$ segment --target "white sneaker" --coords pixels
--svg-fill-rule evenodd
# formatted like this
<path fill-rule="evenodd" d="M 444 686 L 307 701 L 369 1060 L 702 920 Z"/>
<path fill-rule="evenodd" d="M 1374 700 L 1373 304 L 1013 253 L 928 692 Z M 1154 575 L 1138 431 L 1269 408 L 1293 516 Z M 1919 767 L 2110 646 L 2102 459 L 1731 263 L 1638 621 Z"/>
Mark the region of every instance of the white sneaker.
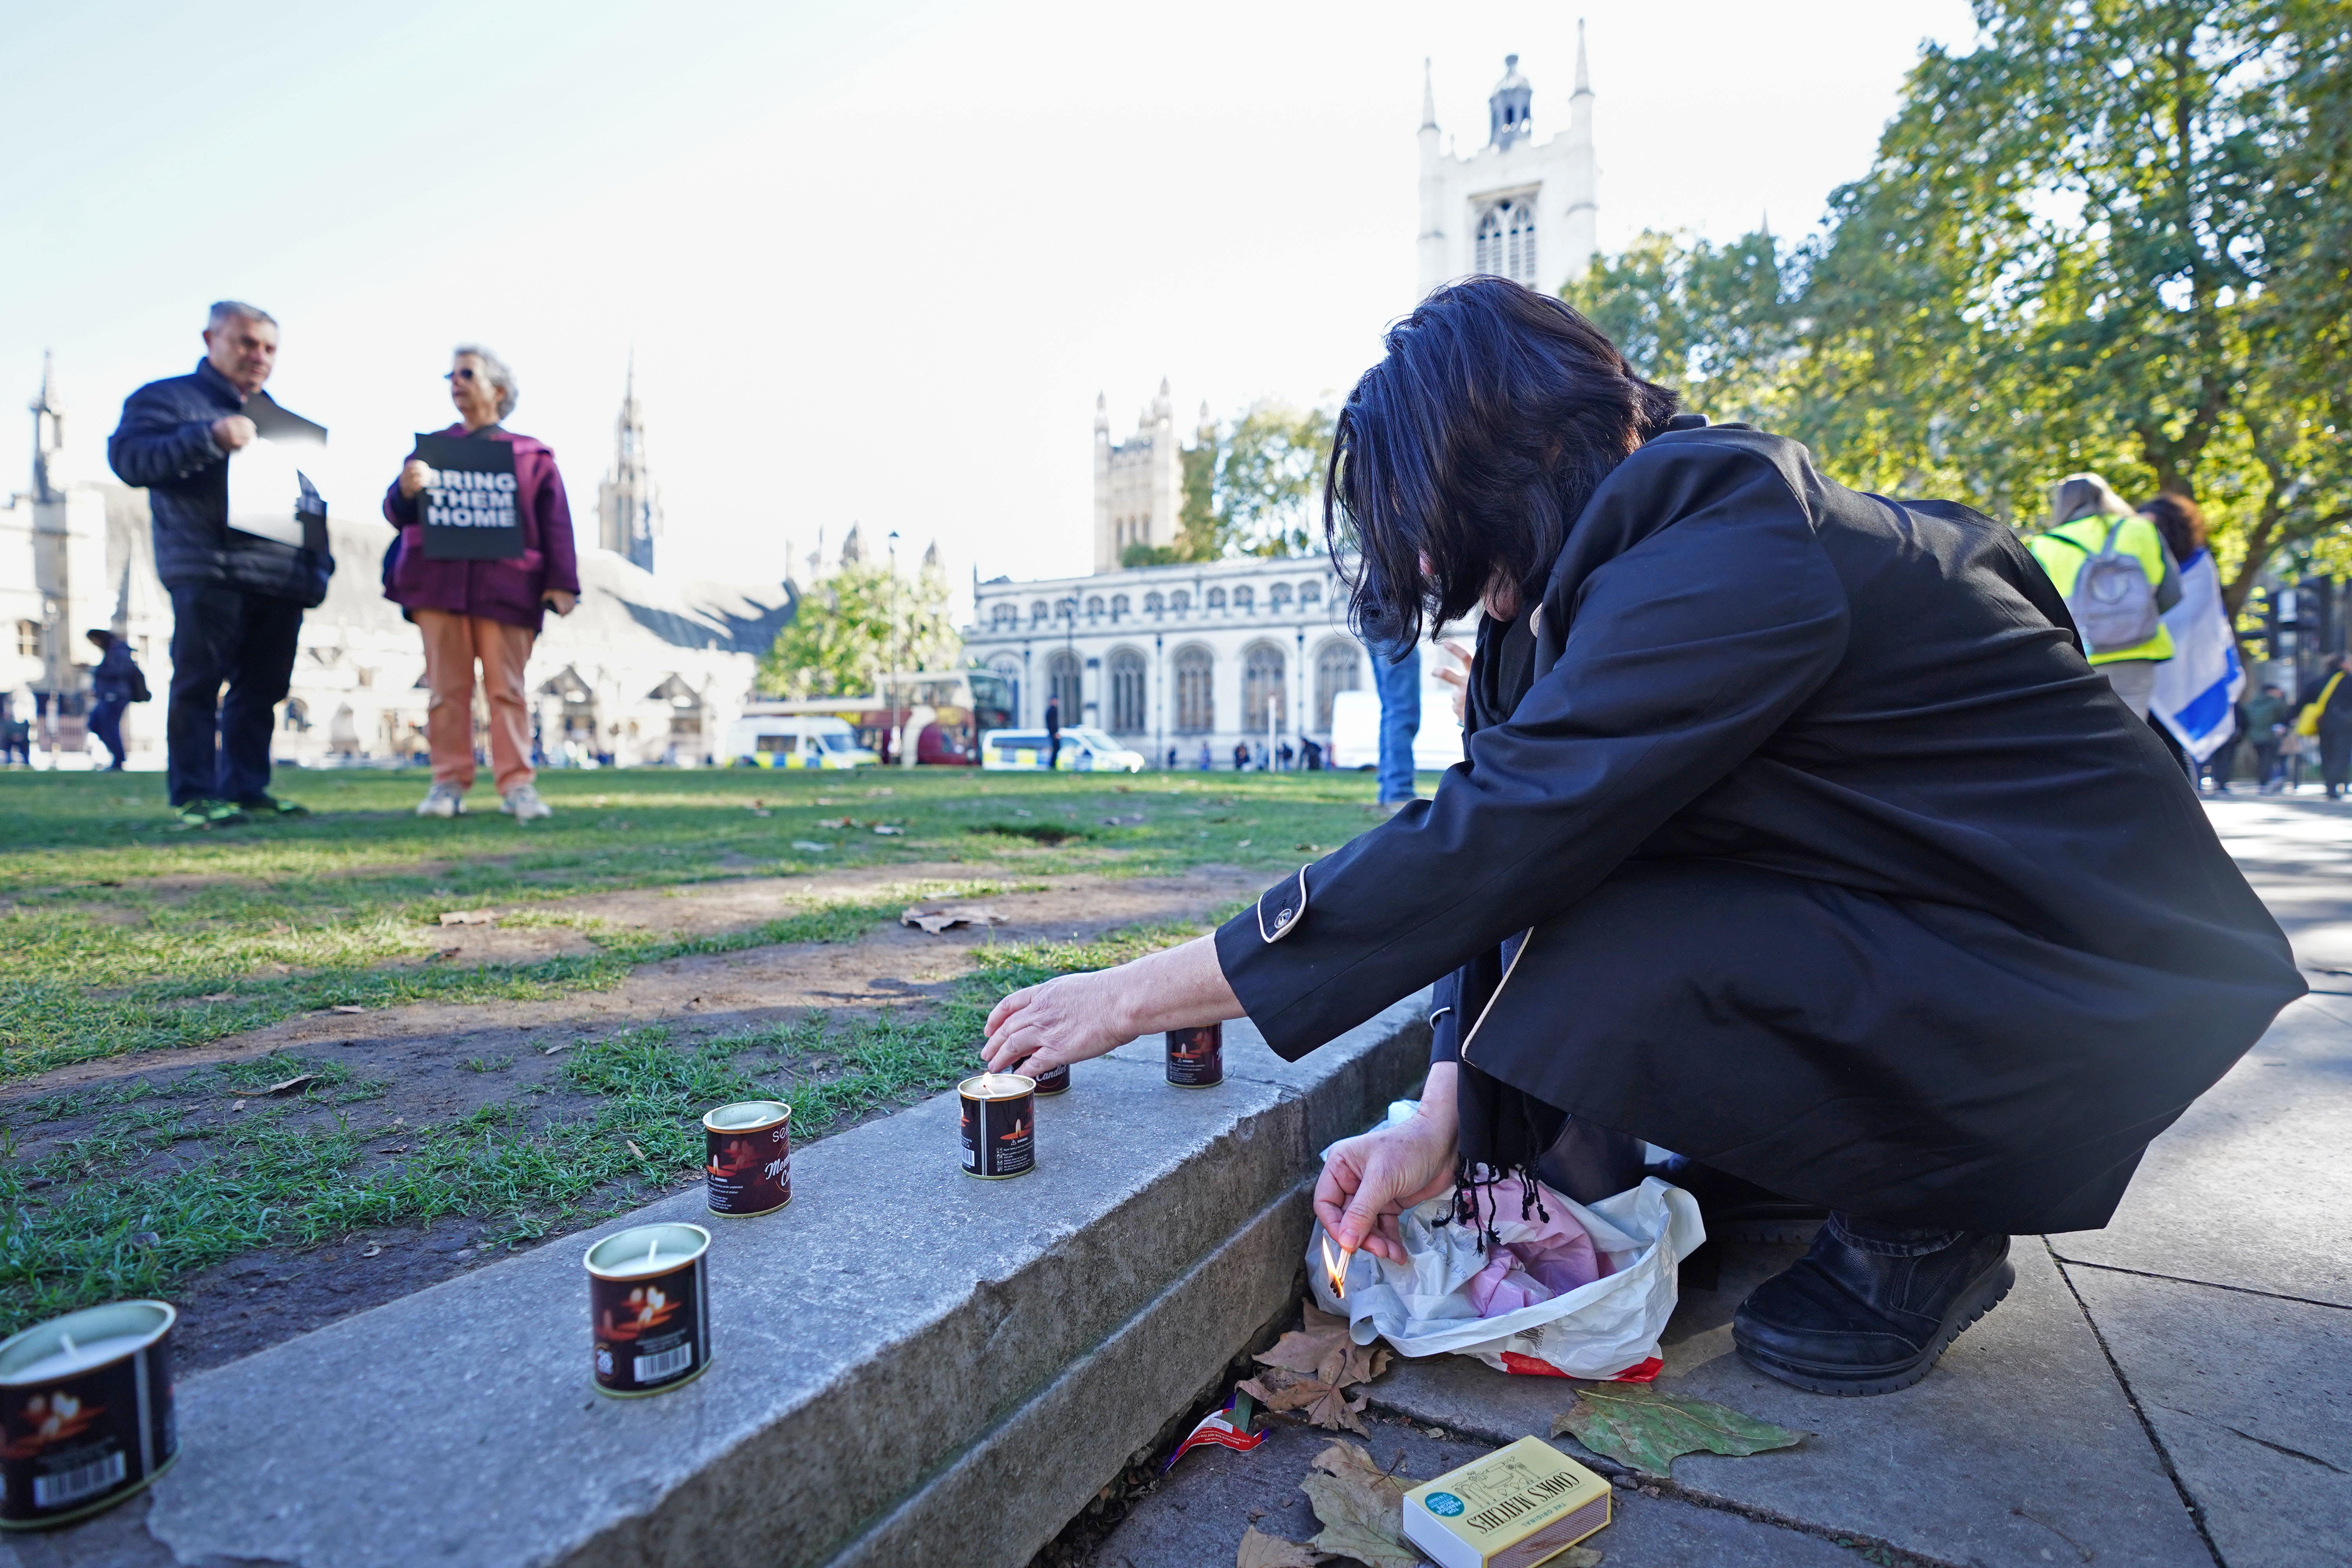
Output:
<path fill-rule="evenodd" d="M 520 822 L 552 816 L 551 808 L 537 795 L 534 784 L 526 782 L 508 791 L 503 795 L 500 809 L 502 813 L 511 816 Z"/>
<path fill-rule="evenodd" d="M 430 788 L 427 795 L 416 808 L 416 816 L 447 818 L 465 813 L 463 792 L 453 784 L 436 782 Z"/>

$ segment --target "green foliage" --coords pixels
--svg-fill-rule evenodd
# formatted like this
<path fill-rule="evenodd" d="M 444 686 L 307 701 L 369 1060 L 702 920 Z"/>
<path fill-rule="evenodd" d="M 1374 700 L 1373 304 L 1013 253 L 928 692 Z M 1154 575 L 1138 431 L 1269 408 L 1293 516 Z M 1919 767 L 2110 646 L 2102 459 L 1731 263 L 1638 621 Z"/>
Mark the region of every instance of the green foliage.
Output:
<path fill-rule="evenodd" d="M 882 669 L 952 669 L 961 658 L 961 641 L 952 621 L 948 586 L 940 572 L 926 569 L 911 578 L 894 575 L 886 563 L 850 562 L 808 591 L 794 616 L 760 662 L 760 686 L 767 695 L 801 699 L 861 694 L 875 691 Z"/>
<path fill-rule="evenodd" d="M 1825 235 L 1785 258 L 1757 235 L 1719 249 L 1647 235 L 1569 296 L 1624 341 L 1636 363 L 1682 388 L 1708 415 L 1759 417 L 1810 444 L 1833 477 L 1864 489 L 1952 497 L 2022 525 L 2041 521 L 2047 487 L 2068 471 L 2095 468 L 2129 497 L 2170 488 L 2196 495 L 2207 510 L 2232 609 L 2281 550 L 2321 563 L 2342 560 L 2352 515 L 2352 389 L 2346 375 L 2352 289 L 2352 10 L 2336 0 L 1979 0 L 1976 47 L 1925 49 L 1866 175 L 1835 194 Z"/>
<path fill-rule="evenodd" d="M 1323 407 L 1304 412 L 1279 403 L 1262 402 L 1252 406 L 1223 437 L 1223 450 L 1215 481 L 1215 510 L 1220 552 L 1279 558 L 1310 552 L 1319 528 L 1318 500 L 1331 448 L 1336 414 Z"/>

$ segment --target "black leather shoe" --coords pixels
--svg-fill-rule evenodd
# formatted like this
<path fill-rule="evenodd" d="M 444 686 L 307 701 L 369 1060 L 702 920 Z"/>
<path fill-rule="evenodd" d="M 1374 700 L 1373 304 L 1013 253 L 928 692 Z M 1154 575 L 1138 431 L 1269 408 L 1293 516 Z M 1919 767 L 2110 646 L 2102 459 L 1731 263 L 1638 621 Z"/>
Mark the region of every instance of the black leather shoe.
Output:
<path fill-rule="evenodd" d="M 1817 1393 L 1847 1395 L 1877 1394 L 1907 1387 L 1923 1379 L 1956 1337 L 2006 1296 L 2015 1280 L 2006 1235 L 1901 1230 L 1832 1215 L 1803 1259 L 1759 1286 L 1734 1313 L 1733 1334 L 1736 1349 L 1750 1364 L 1785 1383 Z"/>
<path fill-rule="evenodd" d="M 1794 1200 L 1678 1154 L 1648 1167 L 1647 1173 L 1691 1193 L 1697 1201 L 1709 1243 L 1720 1240 L 1752 1242 L 1807 1242 L 1828 1215 L 1825 1208 Z"/>

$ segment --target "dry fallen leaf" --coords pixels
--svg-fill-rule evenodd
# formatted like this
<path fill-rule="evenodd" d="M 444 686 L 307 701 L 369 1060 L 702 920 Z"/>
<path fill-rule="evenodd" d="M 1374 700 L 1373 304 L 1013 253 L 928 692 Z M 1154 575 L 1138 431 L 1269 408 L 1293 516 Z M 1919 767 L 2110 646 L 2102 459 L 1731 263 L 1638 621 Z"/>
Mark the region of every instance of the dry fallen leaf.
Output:
<path fill-rule="evenodd" d="M 642 1161 L 647 1159 L 641 1148 L 632 1140 L 625 1140 L 625 1145 L 634 1156 Z"/>
<path fill-rule="evenodd" d="M 903 836 L 907 830 L 903 826 L 883 824 L 874 826 L 872 830 L 876 835 L 889 836 Z"/>
<path fill-rule="evenodd" d="M 579 1042 L 563 1042 L 543 1047 L 541 1054 L 545 1055 L 551 1055 L 569 1048 Z"/>
<path fill-rule="evenodd" d="M 1300 1482 L 1324 1528 L 1311 1542 L 1316 1550 L 1330 1554 L 1353 1557 L 1372 1568 L 1421 1568 L 1421 1553 L 1403 1541 L 1402 1503 L 1406 1486 L 1379 1466 L 1360 1445 L 1334 1442 L 1314 1459 L 1312 1472 Z"/>
<path fill-rule="evenodd" d="M 1244 838 L 1237 842 L 1236 849 L 1244 849 L 1250 847 L 1253 841 L 1251 838 Z"/>
<path fill-rule="evenodd" d="M 273 1097 L 292 1093 L 301 1089 L 315 1080 L 316 1074 L 305 1073 L 269 1086 L 266 1092 Z"/>
<path fill-rule="evenodd" d="M 1553 1568 L 1598 1568 L 1603 1561 L 1604 1553 L 1597 1549 L 1577 1545 L 1552 1561 Z"/>
<path fill-rule="evenodd" d="M 1272 1368 L 1255 1378 L 1240 1383 L 1237 1388 L 1257 1399 L 1271 1412 L 1303 1410 L 1311 1425 L 1328 1430 L 1348 1429 L 1365 1436 L 1370 1434 L 1360 1416 L 1368 1401 L 1364 1396 L 1349 1401 L 1340 1387 L 1279 1368 Z"/>
<path fill-rule="evenodd" d="M 1246 1528 L 1237 1552 L 1234 1568 L 1315 1568 L 1321 1555 L 1309 1546 L 1262 1532 L 1252 1526 Z"/>
<path fill-rule="evenodd" d="M 234 1101 L 230 1109 L 232 1112 L 241 1111 L 245 1109 L 246 1103 L 245 1100 L 239 1099 Z"/>
<path fill-rule="evenodd" d="M 228 1002 L 235 999 L 235 993 L 224 991 L 219 993 L 208 994 L 199 996 L 199 1000 L 210 1003 Z"/>
<path fill-rule="evenodd" d="M 1391 1356 L 1386 1347 L 1356 1346 L 1350 1340 L 1348 1320 L 1323 1311 L 1310 1301 L 1303 1305 L 1302 1329 L 1283 1335 L 1276 1346 L 1254 1358 L 1262 1364 L 1282 1368 L 1342 1388 L 1379 1376 L 1385 1370 Z"/>
<path fill-rule="evenodd" d="M 383 1249 L 380 1245 L 371 1243 L 361 1254 L 362 1258 L 370 1258 L 379 1256 Z"/>
<path fill-rule="evenodd" d="M 958 925 L 988 926 L 1003 921 L 1009 917 L 984 905 L 965 903 L 922 903 L 909 906 L 900 915 L 902 925 L 919 928 L 929 933 L 938 934 Z"/>
<path fill-rule="evenodd" d="M 1738 1458 L 1799 1445 L 1808 1434 L 1759 1421 L 1709 1400 L 1673 1397 L 1643 1384 L 1610 1384 L 1577 1390 L 1577 1404 L 1555 1419 L 1552 1435 L 1569 1434 L 1594 1452 L 1659 1478 L 1670 1475 L 1672 1460 L 1682 1454 L 1706 1451 Z"/>
<path fill-rule="evenodd" d="M 858 825 L 855 819 L 847 817 L 821 819 L 814 825 L 822 828 L 843 830 L 853 828 Z"/>
<path fill-rule="evenodd" d="M 445 911 L 439 914 L 437 922 L 444 927 L 475 925 L 495 925 L 497 919 L 495 911 L 488 909 Z"/>
<path fill-rule="evenodd" d="M 347 1015 L 362 1015 L 366 1010 L 363 1006 L 356 1005 L 333 1005 L 330 1010 L 334 1013 Z"/>

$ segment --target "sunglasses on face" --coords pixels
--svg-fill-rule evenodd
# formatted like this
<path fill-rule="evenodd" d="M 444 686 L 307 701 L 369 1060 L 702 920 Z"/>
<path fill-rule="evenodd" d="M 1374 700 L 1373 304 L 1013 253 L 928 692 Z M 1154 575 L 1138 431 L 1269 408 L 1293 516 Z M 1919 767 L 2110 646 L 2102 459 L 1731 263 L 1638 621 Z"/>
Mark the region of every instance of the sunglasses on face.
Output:
<path fill-rule="evenodd" d="M 470 383 L 478 380 L 478 374 L 475 369 L 468 367 L 459 367 L 445 374 L 445 380 Z"/>

